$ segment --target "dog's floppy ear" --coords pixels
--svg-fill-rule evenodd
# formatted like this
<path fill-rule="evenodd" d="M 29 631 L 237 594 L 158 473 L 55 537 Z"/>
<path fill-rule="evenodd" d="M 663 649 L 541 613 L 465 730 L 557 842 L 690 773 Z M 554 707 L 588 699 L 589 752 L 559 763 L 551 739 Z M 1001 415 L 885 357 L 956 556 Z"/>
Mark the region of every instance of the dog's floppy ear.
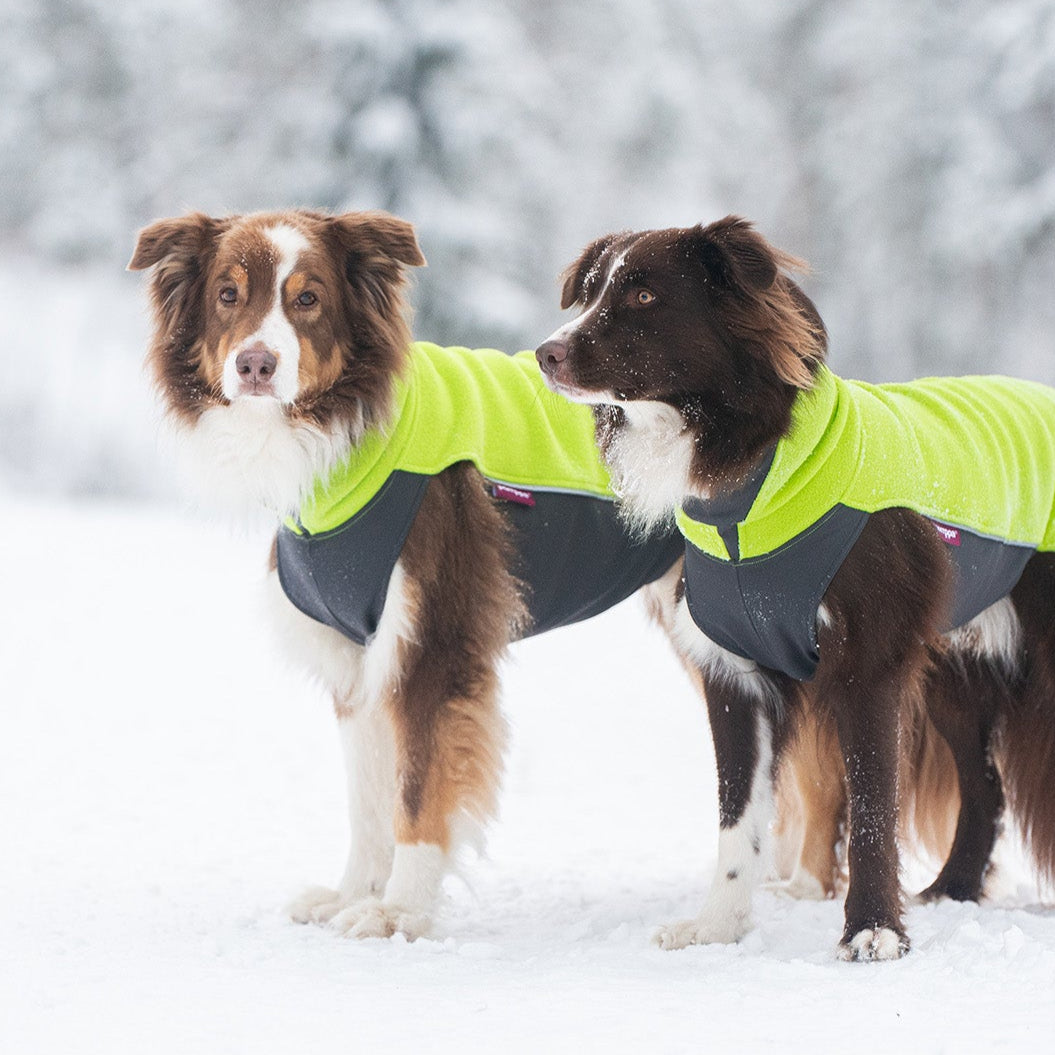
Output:
<path fill-rule="evenodd" d="M 140 231 L 132 258 L 127 266 L 129 270 L 144 270 L 165 261 L 171 261 L 174 265 L 185 264 L 191 259 L 200 256 L 202 250 L 228 222 L 215 219 L 201 213 L 194 212 L 182 217 L 158 220 Z"/>
<path fill-rule="evenodd" d="M 365 211 L 348 213 L 330 218 L 330 225 L 343 249 L 360 260 L 383 259 L 399 265 L 414 266 L 426 266 L 426 261 L 418 244 L 413 225 L 409 222 L 382 211 Z"/>
<path fill-rule="evenodd" d="M 158 319 L 167 330 L 174 330 L 193 303 L 204 269 L 206 257 L 219 234 L 229 226 L 230 220 L 213 218 L 201 213 L 195 212 L 182 217 L 159 220 L 141 230 L 133 255 L 128 265 L 129 270 L 155 269 L 151 285 L 151 291 Z"/>
<path fill-rule="evenodd" d="M 712 282 L 719 288 L 733 289 L 745 286 L 755 289 L 765 289 L 771 286 L 777 277 L 779 266 L 777 257 L 784 255 L 770 246 L 748 221 L 736 216 L 729 216 L 705 227 L 701 225 L 695 229 L 700 257 Z"/>
<path fill-rule="evenodd" d="M 604 251 L 616 240 L 616 235 L 610 234 L 597 239 L 588 245 L 577 260 L 562 272 L 560 278 L 562 283 L 561 308 L 566 309 L 577 303 L 584 302 L 586 279 L 597 264 Z"/>
<path fill-rule="evenodd" d="M 701 224 L 692 230 L 692 252 L 702 264 L 707 280 L 721 304 L 720 314 L 732 333 L 758 354 L 764 356 L 782 381 L 800 388 L 808 388 L 812 383 L 814 365 L 825 357 L 827 343 L 825 328 L 813 304 L 789 276 L 788 272 L 803 272 L 808 269 L 804 262 L 772 246 L 744 218 L 729 216 L 705 227 Z"/>
<path fill-rule="evenodd" d="M 382 211 L 365 211 L 349 213 L 329 218 L 327 222 L 331 234 L 336 241 L 343 258 L 343 273 L 351 287 L 387 316 L 394 316 L 400 312 L 400 293 L 404 280 L 404 267 L 409 266 L 425 266 L 426 261 L 418 245 L 413 226 L 408 222 Z"/>

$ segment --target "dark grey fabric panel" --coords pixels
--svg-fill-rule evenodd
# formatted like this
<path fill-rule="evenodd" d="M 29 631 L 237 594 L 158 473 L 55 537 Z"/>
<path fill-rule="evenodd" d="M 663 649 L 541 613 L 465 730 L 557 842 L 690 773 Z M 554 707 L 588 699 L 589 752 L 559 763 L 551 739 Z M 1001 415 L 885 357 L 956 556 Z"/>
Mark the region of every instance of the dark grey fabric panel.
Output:
<path fill-rule="evenodd" d="M 311 617 L 332 627 L 362 645 L 376 632 L 382 613 L 389 580 L 428 485 L 430 477 L 398 471 L 391 475 L 376 496 L 356 515 L 336 530 L 318 535 L 298 534 L 283 526 L 278 535 L 278 573 L 283 590 L 294 605 Z"/>
<path fill-rule="evenodd" d="M 724 561 L 713 558 L 686 543 L 686 595 L 692 618 L 708 637 L 731 652 L 802 681 L 811 679 L 819 660 L 816 629 L 816 612 L 826 590 L 863 528 L 869 514 L 838 505 L 810 529 L 771 553 L 755 559 Z M 940 525 L 954 571 L 954 595 L 948 630 L 962 625 L 1010 593 L 1034 551 L 1032 547 L 1013 544 L 975 534 L 965 529 Z M 704 507 L 698 506 L 695 510 L 698 517 Z"/>
<path fill-rule="evenodd" d="M 714 526 L 726 547 L 731 559 L 738 560 L 740 555 L 737 525 L 746 519 L 768 474 L 775 456 L 776 447 L 772 446 L 762 458 L 745 482 L 735 490 L 720 493 L 706 500 L 688 496 L 683 503 L 683 510 L 690 518 Z"/>
<path fill-rule="evenodd" d="M 532 507 L 504 500 L 499 506 L 514 528 L 517 554 L 514 572 L 527 588 L 526 600 L 532 620 L 525 637 L 589 618 L 609 608 L 664 574 L 683 552 L 684 541 L 674 524 L 644 539 L 629 531 L 612 501 L 576 494 L 534 491 Z"/>
<path fill-rule="evenodd" d="M 976 534 L 961 528 L 954 528 L 956 544 L 948 544 L 946 548 L 954 565 L 954 600 L 948 629 L 958 627 L 1007 595 L 1018 581 L 1028 561 L 1035 551 L 1034 547 L 1010 543 Z M 941 533 L 948 543 L 949 531 L 943 523 Z"/>
<path fill-rule="evenodd" d="M 819 660 L 816 626 L 817 609 L 826 589 L 862 530 L 869 515 L 838 504 L 811 528 L 768 555 L 739 561 L 719 561 L 686 542 L 686 599 L 694 621 L 709 638 L 728 651 L 800 680 L 811 680 Z"/>
<path fill-rule="evenodd" d="M 532 491 L 533 505 L 495 499 L 513 528 L 516 553 L 514 572 L 524 584 L 531 621 L 524 637 L 586 619 L 607 609 L 666 572 L 684 550 L 682 537 L 674 525 L 644 540 L 631 533 L 616 511 L 614 502 L 585 495 Z M 295 607 L 363 645 L 376 633 L 383 610 L 389 580 L 431 477 L 397 471 L 364 509 L 340 528 L 321 535 L 300 534 L 283 527 L 278 536 L 278 574 L 284 591 Z"/>

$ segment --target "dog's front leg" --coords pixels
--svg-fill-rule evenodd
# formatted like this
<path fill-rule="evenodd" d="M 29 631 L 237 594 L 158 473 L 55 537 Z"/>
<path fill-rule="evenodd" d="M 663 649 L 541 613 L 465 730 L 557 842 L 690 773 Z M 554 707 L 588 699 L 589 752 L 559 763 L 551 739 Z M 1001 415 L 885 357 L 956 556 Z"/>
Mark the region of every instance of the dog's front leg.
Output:
<path fill-rule="evenodd" d="M 273 565 L 266 583 L 264 608 L 276 639 L 290 660 L 307 670 L 332 693 L 346 769 L 351 837 L 347 863 L 338 888 L 311 886 L 286 907 L 293 921 L 302 923 L 326 923 L 351 903 L 383 890 L 390 871 L 393 849 L 392 820 L 395 796 L 395 764 L 391 721 L 378 697 L 378 657 L 368 664 L 367 650 L 334 629 L 303 614 L 286 598 Z M 397 612 L 401 578 L 397 574 L 392 590 Z"/>
<path fill-rule="evenodd" d="M 662 948 L 673 949 L 693 944 L 735 942 L 751 928 L 752 895 L 767 872 L 769 852 L 769 830 L 773 813 L 773 741 L 771 724 L 752 686 L 745 687 L 739 678 L 703 677 L 718 770 L 720 833 L 716 874 L 700 916 L 662 928 L 655 937 Z"/>
<path fill-rule="evenodd" d="M 845 929 L 838 949 L 840 957 L 850 960 L 886 960 L 899 958 L 909 949 L 909 942 L 902 925 L 898 850 L 896 842 L 898 801 L 897 796 L 898 741 L 897 718 L 902 685 L 889 680 L 884 684 L 846 684 L 837 702 L 836 718 L 845 764 L 849 797 L 849 828 L 848 849 L 849 883 L 845 905 Z"/>
<path fill-rule="evenodd" d="M 320 887 L 307 889 L 290 907 L 290 914 L 296 922 L 327 923 L 347 907 L 383 892 L 392 870 L 394 844 L 393 819 L 396 788 L 394 740 L 391 721 L 381 704 L 363 702 L 356 706 L 349 701 L 336 701 L 336 709 L 347 780 L 350 844 L 344 873 L 337 890 Z"/>

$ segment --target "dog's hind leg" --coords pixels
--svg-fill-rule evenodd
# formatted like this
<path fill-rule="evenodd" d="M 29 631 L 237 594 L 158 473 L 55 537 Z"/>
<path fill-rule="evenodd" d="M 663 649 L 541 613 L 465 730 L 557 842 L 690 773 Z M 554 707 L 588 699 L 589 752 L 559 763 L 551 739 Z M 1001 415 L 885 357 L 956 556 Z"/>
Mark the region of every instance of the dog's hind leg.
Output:
<path fill-rule="evenodd" d="M 938 659 L 927 681 L 927 714 L 952 751 L 959 789 L 960 806 L 952 846 L 937 879 L 916 897 L 920 901 L 931 901 L 946 897 L 957 901 L 980 899 L 991 856 L 999 832 L 1004 803 L 1001 779 L 992 757 L 993 728 L 1008 691 L 1007 675 L 988 661 L 973 656 L 952 654 Z M 928 812 L 928 802 L 916 802 L 916 815 Z M 925 789 L 917 787 L 916 795 L 926 795 Z"/>

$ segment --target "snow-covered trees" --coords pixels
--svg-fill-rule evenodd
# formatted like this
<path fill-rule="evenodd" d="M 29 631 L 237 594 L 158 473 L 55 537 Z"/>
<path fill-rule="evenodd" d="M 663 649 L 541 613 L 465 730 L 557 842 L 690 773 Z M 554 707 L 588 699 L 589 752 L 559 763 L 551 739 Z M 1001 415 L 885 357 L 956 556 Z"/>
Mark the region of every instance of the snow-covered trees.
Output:
<path fill-rule="evenodd" d="M 1055 27 L 1050 0 L 966 0 L 953 6 L 913 0 L 552 0 L 310 0 L 292 5 L 275 0 L 0 0 L 0 268 L 15 258 L 41 272 L 71 267 L 109 272 L 120 295 L 104 316 L 111 331 L 56 350 L 75 390 L 86 343 L 125 347 L 129 377 L 136 371 L 140 321 L 132 285 L 119 274 L 138 225 L 191 207 L 220 212 L 299 204 L 328 208 L 385 207 L 416 222 L 430 267 L 416 276 L 417 333 L 443 343 L 532 346 L 558 319 L 556 275 L 584 242 L 607 229 L 693 223 L 733 211 L 752 217 L 775 242 L 812 260 L 809 289 L 830 326 L 834 359 L 844 372 L 873 378 L 999 369 L 1055 381 Z M 24 381 L 0 390 L 4 445 L 0 468 L 25 455 L 7 442 L 16 419 L 47 431 L 49 394 Z M 0 346 L 9 378 L 30 327 L 0 319 Z M 112 438 L 113 425 L 91 419 L 84 432 Z"/>

